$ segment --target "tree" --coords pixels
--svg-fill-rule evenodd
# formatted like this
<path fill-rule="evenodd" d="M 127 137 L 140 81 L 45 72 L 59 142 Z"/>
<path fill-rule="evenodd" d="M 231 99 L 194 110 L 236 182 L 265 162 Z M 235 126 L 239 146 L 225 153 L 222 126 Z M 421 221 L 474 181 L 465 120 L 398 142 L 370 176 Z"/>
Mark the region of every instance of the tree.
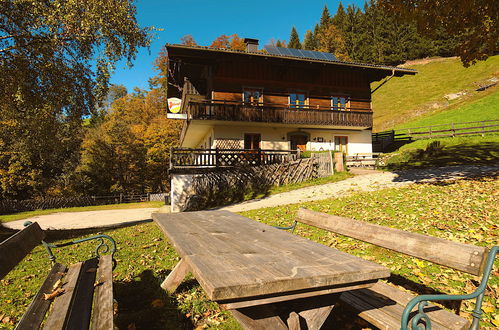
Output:
<path fill-rule="evenodd" d="M 447 0 L 439 1 L 399 0 L 380 0 L 380 4 L 401 21 L 406 20 L 413 20 L 417 22 L 418 31 L 424 35 L 434 38 L 437 31 L 442 28 L 449 36 L 457 39 L 457 51 L 464 66 L 468 66 L 479 60 L 484 60 L 495 54 L 499 40 L 499 2 L 495 0 Z"/>
<path fill-rule="evenodd" d="M 290 48 L 301 49 L 302 47 L 298 34 L 295 27 L 293 26 L 291 33 L 289 42 L 287 47 Z"/>
<path fill-rule="evenodd" d="M 277 47 L 286 47 L 286 42 L 287 41 L 283 40 L 282 41 L 278 39 L 275 45 Z"/>
<path fill-rule="evenodd" d="M 244 51 L 246 48 L 246 44 L 244 43 L 244 39 L 240 38 L 237 34 L 232 34 L 231 37 L 229 44 L 229 48 L 235 50 L 239 50 Z"/>
<path fill-rule="evenodd" d="M 218 37 L 214 40 L 210 46 L 211 48 L 215 48 L 226 49 L 230 48 L 230 36 L 223 34 L 222 35 Z"/>
<path fill-rule="evenodd" d="M 337 58 L 345 61 L 350 59 L 347 52 L 345 42 L 343 38 L 342 33 L 336 26 L 330 24 L 327 28 L 321 29 L 318 35 L 318 39 L 320 45 L 318 50 L 324 52 L 334 53 Z"/>
<path fill-rule="evenodd" d="M 337 10 L 335 14 L 331 19 L 331 23 L 341 30 L 343 30 L 344 24 L 345 26 L 346 14 L 344 8 L 341 1 L 340 2 L 337 9 Z"/>
<path fill-rule="evenodd" d="M 303 44 L 303 48 L 307 50 L 316 50 L 318 47 L 318 43 L 315 35 L 311 30 L 307 30 L 306 34 L 305 35 Z"/>
<path fill-rule="evenodd" d="M 324 29 L 328 27 L 331 22 L 331 18 L 327 5 L 325 5 L 323 9 L 319 24 L 319 28 L 322 29 Z"/>
<path fill-rule="evenodd" d="M 82 125 L 82 115 L 96 112 L 98 101 L 103 101 L 107 94 L 110 74 L 116 62 L 123 58 L 130 64 L 139 48 L 149 45 L 151 29 L 139 27 L 135 18 L 136 11 L 132 1 L 89 0 L 81 2 L 56 0 L 50 1 L 34 1 L 12 0 L 0 2 L 0 121 L 5 127 L 0 132 L 0 195 L 4 198 L 28 198 L 62 190 L 68 176 L 78 164 Z"/>
<path fill-rule="evenodd" d="M 192 35 L 190 34 L 186 35 L 184 35 L 180 40 L 182 45 L 191 46 L 196 46 L 197 44 L 194 39 Z"/>

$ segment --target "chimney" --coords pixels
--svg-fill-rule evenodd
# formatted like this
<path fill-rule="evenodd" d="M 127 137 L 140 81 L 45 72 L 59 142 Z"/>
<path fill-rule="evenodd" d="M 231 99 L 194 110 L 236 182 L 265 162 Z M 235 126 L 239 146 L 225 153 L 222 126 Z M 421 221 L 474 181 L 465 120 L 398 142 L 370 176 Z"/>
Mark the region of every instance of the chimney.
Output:
<path fill-rule="evenodd" d="M 244 38 L 244 40 L 243 40 L 246 45 L 246 51 L 249 52 L 257 52 L 258 50 L 258 45 L 259 41 L 258 39 Z"/>

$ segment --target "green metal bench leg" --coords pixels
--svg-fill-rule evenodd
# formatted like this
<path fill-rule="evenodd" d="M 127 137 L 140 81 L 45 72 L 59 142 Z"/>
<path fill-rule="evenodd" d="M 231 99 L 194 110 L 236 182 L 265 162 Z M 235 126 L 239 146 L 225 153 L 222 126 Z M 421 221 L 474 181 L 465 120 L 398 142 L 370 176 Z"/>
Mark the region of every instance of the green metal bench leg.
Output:
<path fill-rule="evenodd" d="M 481 283 L 473 293 L 464 295 L 423 295 L 415 297 L 408 303 L 403 312 L 401 320 L 401 329 L 404 330 L 408 329 L 409 316 L 413 308 L 418 304 L 418 313 L 411 319 L 411 329 L 423 329 L 418 325 L 424 320 L 426 330 L 431 330 L 431 321 L 427 314 L 424 311 L 424 307 L 428 305 L 428 301 L 460 300 L 465 300 L 477 298 L 475 308 L 472 313 L 473 319 L 470 329 L 475 330 L 479 329 L 479 323 L 482 315 L 482 311 L 481 307 L 483 300 L 486 288 L 494 263 L 496 256 L 499 251 L 499 246 L 495 246 L 489 251 Z"/>
<path fill-rule="evenodd" d="M 279 229 L 284 230 L 291 230 L 291 233 L 294 233 L 295 228 L 297 224 L 297 223 L 296 219 L 291 226 L 284 227 L 280 226 L 275 226 L 273 227 Z"/>
<path fill-rule="evenodd" d="M 114 255 L 116 251 L 116 243 L 113 238 L 105 234 L 101 234 L 90 237 L 68 242 L 57 244 L 51 244 L 46 242 L 42 239 L 42 243 L 46 250 L 52 263 L 55 263 L 56 259 L 52 251 L 53 248 L 58 248 L 73 245 L 92 240 L 97 240 L 99 243 L 95 250 L 96 257 L 100 257 L 100 253 L 106 253 L 110 252 L 112 256 L 113 262 L 113 270 L 117 263 L 114 260 Z M 29 225 L 32 223 L 29 221 L 24 222 L 24 227 Z M 106 240 L 110 242 L 106 242 Z"/>

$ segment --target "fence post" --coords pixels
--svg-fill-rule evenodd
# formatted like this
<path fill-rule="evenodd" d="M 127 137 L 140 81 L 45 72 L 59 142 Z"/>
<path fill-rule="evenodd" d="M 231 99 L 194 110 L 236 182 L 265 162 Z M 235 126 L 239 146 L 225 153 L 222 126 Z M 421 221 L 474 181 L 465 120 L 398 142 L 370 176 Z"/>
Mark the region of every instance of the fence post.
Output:
<path fill-rule="evenodd" d="M 452 137 L 455 137 L 455 130 L 454 121 L 452 124 Z"/>
<path fill-rule="evenodd" d="M 330 164 L 331 170 L 331 174 L 334 175 L 334 161 L 333 157 L 332 152 L 330 149 L 329 152 Z"/>
<path fill-rule="evenodd" d="M 121 204 L 123 199 L 123 195 L 124 194 L 120 193 L 119 202 L 119 204 Z"/>
<path fill-rule="evenodd" d="M 429 127 L 429 133 L 430 139 L 432 136 L 432 129 L 433 128 Z"/>
<path fill-rule="evenodd" d="M 219 154 L 218 147 L 216 147 L 215 150 L 215 165 L 217 169 L 219 166 L 219 160 L 218 162 Z"/>
<path fill-rule="evenodd" d="M 485 131 L 485 121 L 482 121 L 482 137 L 484 137 Z"/>

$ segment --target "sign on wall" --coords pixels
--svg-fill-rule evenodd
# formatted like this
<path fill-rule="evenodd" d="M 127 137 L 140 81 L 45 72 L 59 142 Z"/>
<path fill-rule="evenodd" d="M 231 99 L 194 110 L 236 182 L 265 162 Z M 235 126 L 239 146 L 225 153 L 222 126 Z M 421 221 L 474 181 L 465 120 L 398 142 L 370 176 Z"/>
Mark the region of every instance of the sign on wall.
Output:
<path fill-rule="evenodd" d="M 168 107 L 170 112 L 173 113 L 179 113 L 181 108 L 181 99 L 177 98 L 169 98 L 167 99 L 168 103 Z"/>
<path fill-rule="evenodd" d="M 182 114 L 180 113 L 182 100 L 178 98 L 168 98 L 167 100 L 168 104 L 168 108 L 169 112 L 167 114 L 167 118 L 172 119 L 187 119 L 187 114 Z"/>

